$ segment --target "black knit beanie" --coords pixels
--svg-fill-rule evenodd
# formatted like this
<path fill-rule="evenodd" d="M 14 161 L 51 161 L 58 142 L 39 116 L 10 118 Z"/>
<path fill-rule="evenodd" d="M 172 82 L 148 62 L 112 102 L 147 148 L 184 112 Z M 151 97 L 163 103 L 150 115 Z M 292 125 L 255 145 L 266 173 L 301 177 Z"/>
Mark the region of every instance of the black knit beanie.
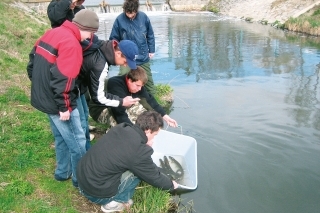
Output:
<path fill-rule="evenodd" d="M 80 30 L 85 31 L 93 32 L 97 32 L 97 31 L 99 27 L 99 19 L 96 13 L 90 10 L 86 9 L 83 9 L 81 10 L 75 14 L 75 16 L 72 21 L 75 25 L 77 25 Z"/>

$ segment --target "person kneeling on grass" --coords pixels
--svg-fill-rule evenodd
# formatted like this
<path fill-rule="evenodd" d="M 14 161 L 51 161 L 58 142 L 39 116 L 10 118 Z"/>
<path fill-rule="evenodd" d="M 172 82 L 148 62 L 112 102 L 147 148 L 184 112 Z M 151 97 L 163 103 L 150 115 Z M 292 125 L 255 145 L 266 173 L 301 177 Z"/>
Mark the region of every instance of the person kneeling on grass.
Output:
<path fill-rule="evenodd" d="M 101 205 L 102 212 L 110 212 L 121 211 L 133 204 L 131 199 L 138 184 L 142 180 L 151 185 L 162 189 L 172 191 L 180 185 L 161 172 L 159 167 L 154 163 L 151 157 L 153 153 L 152 147 L 154 136 L 158 134 L 163 125 L 163 119 L 160 114 L 154 111 L 145 111 L 137 117 L 136 124 L 122 123 L 110 129 L 107 134 L 103 135 L 89 150 L 79 162 L 77 168 L 77 175 L 80 193 L 93 202 Z"/>
<path fill-rule="evenodd" d="M 148 80 L 148 76 L 143 68 L 137 65 L 136 69 L 132 69 L 125 75 L 112 77 L 106 80 L 104 92 L 116 95 L 121 98 L 123 98 L 127 96 L 131 96 L 136 99 L 140 99 L 139 103 L 135 104 L 130 107 L 118 106 L 120 107 L 110 107 L 92 102 L 89 103 L 89 112 L 92 118 L 99 123 L 105 124 L 109 124 L 111 127 L 124 122 L 128 123 L 133 124 L 141 113 L 148 110 L 153 110 L 161 114 L 161 115 L 168 125 L 172 127 L 176 127 L 178 126 L 177 122 L 168 115 L 162 107 L 150 93 L 146 90 L 144 86 Z"/>

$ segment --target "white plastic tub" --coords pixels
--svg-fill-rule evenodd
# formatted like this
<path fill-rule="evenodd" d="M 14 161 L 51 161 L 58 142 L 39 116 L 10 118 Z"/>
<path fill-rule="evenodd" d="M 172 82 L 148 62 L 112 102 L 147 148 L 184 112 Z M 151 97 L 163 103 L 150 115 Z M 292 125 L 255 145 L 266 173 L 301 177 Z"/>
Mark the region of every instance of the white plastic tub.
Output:
<path fill-rule="evenodd" d="M 160 130 L 159 135 L 155 136 L 153 145 L 154 153 L 152 156 L 154 162 L 157 166 L 161 166 L 160 165 L 159 159 L 163 159 L 165 155 L 166 157 L 171 156 L 175 158 L 182 166 L 184 170 L 184 175 L 181 180 L 177 181 L 181 186 L 182 189 L 191 190 L 195 190 L 197 187 L 198 178 L 197 180 L 197 143 L 195 139 L 191 137 L 180 134 L 175 133 L 164 130 Z"/>

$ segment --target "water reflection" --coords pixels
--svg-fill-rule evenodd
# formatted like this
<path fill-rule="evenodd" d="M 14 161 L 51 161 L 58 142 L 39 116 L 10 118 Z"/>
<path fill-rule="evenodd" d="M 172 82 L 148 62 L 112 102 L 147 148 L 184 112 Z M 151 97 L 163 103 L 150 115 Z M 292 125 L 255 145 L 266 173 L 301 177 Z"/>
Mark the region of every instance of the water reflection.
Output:
<path fill-rule="evenodd" d="M 184 200 L 193 200 L 196 213 L 215 212 L 219 213 L 230 212 L 257 212 L 261 213 L 280 212 L 311 212 L 317 212 L 320 208 L 320 166 L 320 136 L 319 71 L 320 43 L 319 38 L 296 35 L 255 23 L 250 24 L 239 20 L 213 15 L 209 13 L 148 13 L 154 29 L 156 38 L 156 54 L 151 66 L 155 82 L 170 84 L 174 89 L 174 102 L 171 116 L 177 120 L 184 130 L 183 134 L 194 137 L 198 143 L 198 189 L 194 192 L 183 195 Z M 101 18 L 107 21 L 106 28 L 101 28 L 99 34 L 101 38 L 108 37 L 116 15 L 108 14 Z M 118 68 L 113 66 L 110 76 L 117 74 Z"/>

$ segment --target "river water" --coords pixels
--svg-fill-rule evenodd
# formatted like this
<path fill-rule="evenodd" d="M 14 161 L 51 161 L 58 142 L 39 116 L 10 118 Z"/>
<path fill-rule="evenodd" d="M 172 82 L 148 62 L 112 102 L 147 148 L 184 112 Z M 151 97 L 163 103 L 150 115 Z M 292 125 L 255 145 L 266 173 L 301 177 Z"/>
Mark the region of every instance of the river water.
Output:
<path fill-rule="evenodd" d="M 319 40 L 289 33 L 266 26 L 225 17 L 216 16 L 209 13 L 172 13 L 148 12 L 156 37 L 156 53 L 151 65 L 155 83 L 170 84 L 174 90 L 174 102 L 170 116 L 178 121 L 182 128 L 183 134 L 196 138 L 198 149 L 198 188 L 194 191 L 181 195 L 184 205 L 192 204 L 196 213 L 311 213 L 320 212 L 320 97 L 319 74 L 320 49 Z M 101 26 L 98 34 L 101 39 L 108 38 L 114 20 L 117 14 L 100 14 Z M 111 76 L 117 74 L 118 68 L 114 67 L 110 72 Z"/>

